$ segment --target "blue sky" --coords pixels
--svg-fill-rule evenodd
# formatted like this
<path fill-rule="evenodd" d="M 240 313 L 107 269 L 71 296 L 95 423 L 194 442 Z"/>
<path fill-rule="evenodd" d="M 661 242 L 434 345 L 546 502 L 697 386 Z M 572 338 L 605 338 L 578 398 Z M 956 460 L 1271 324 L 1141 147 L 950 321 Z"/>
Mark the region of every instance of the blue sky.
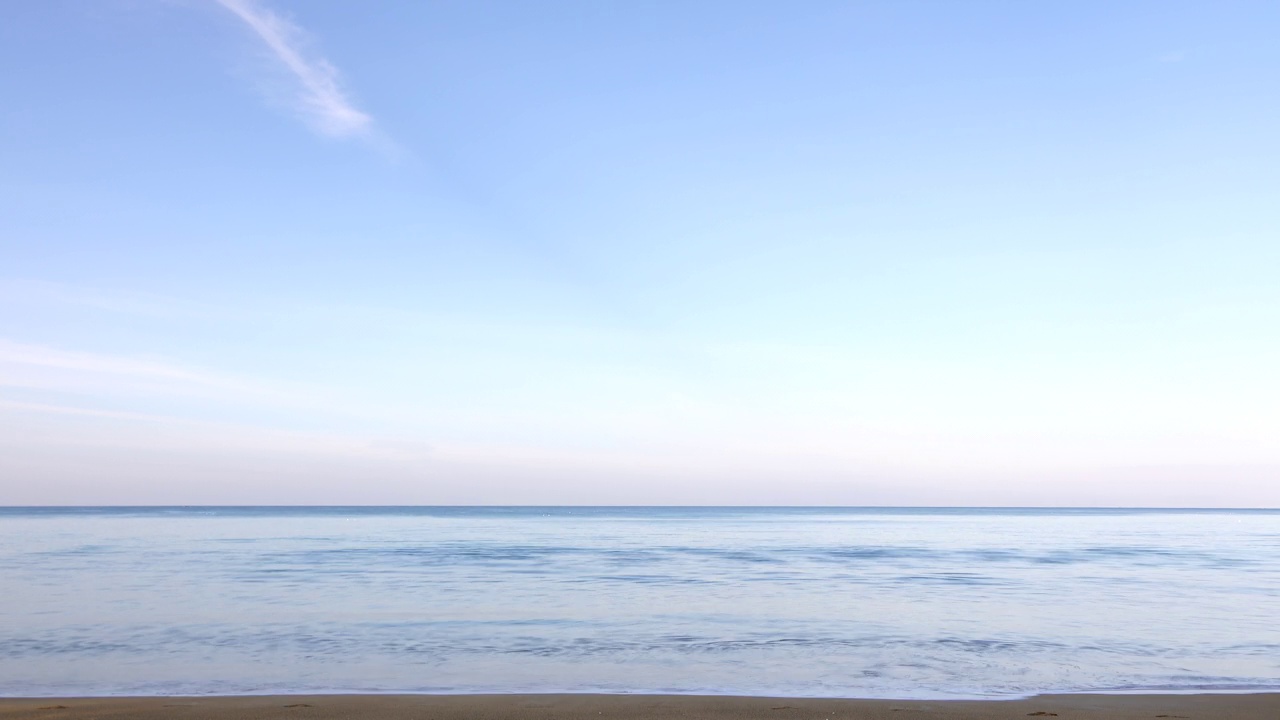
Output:
<path fill-rule="evenodd" d="M 523 503 L 1280 505 L 1280 93 L 1280 7 L 1268 2 L 476 2 L 368 3 L 268 0 L 50 0 L 5 7 L 0 39 L 0 503 Z"/>

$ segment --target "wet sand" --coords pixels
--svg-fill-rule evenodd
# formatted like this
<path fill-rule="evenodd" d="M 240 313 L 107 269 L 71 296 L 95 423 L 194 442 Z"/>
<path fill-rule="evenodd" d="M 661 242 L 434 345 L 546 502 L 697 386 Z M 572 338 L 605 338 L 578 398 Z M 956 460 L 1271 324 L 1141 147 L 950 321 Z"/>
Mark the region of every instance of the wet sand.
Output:
<path fill-rule="evenodd" d="M 1141 695 L 1048 695 L 1009 701 L 939 701 L 637 695 L 364 695 L 27 699 L 0 699 L 0 719 L 101 720 L 132 718 L 147 720 L 251 720 L 285 718 L 292 720 L 654 720 L 910 720 L 914 719 L 997 720 L 1039 717 L 1117 719 L 1280 720 L 1280 693 L 1259 694 Z"/>

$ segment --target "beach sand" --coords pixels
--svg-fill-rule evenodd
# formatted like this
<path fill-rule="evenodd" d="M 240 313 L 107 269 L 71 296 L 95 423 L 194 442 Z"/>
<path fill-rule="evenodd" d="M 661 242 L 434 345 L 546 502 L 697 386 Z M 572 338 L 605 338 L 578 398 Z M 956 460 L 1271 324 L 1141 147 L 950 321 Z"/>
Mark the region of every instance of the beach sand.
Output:
<path fill-rule="evenodd" d="M 179 720 L 249 720 L 283 718 L 291 720 L 410 720 L 729 720 L 910 720 L 915 718 L 993 720 L 1039 717 L 1116 719 L 1280 720 L 1280 694 L 1137 695 L 1049 695 L 1009 701 L 948 701 L 774 698 L 750 697 L 633 695 L 360 695 L 27 699 L 0 699 L 0 719 L 101 720 L 124 718 Z"/>

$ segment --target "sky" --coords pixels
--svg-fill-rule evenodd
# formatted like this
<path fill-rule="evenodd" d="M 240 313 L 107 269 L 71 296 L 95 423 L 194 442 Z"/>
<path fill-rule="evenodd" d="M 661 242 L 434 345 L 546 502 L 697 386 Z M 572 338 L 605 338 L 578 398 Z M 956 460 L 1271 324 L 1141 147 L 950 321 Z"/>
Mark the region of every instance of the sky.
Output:
<path fill-rule="evenodd" d="M 41 0 L 0 8 L 0 504 L 642 504 L 1280 506 L 1280 20 L 1276 2 L 1081 1 L 635 1 Z"/>

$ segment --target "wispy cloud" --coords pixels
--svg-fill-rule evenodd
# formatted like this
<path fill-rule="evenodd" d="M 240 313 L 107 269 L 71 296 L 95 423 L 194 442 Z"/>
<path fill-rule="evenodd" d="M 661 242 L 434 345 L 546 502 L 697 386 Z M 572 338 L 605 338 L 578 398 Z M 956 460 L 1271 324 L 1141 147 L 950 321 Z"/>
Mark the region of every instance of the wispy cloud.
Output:
<path fill-rule="evenodd" d="M 137 377 L 157 380 L 181 382 L 223 388 L 236 387 L 236 383 L 204 373 L 183 368 L 161 361 L 61 350 L 44 346 L 21 343 L 0 339 L 0 365 L 14 364 L 102 374 Z"/>
<path fill-rule="evenodd" d="M 338 138 L 365 134 L 372 127 L 372 118 L 354 106 L 340 86 L 338 70 L 324 58 L 307 51 L 307 35 L 301 28 L 254 0 L 214 0 L 242 20 L 260 39 L 297 82 L 297 94 L 292 104 L 321 133 Z"/>
<path fill-rule="evenodd" d="M 0 304 L 20 309 L 57 307 L 82 309 L 154 318 L 211 318 L 225 315 L 226 311 L 213 304 L 196 302 L 181 298 L 145 292 L 115 288 L 108 289 L 35 279 L 7 278 L 0 277 Z"/>
<path fill-rule="evenodd" d="M 73 393 L 90 396 L 200 398 L 274 405 L 292 400 L 290 393 L 262 383 L 175 364 L 165 359 L 123 356 L 66 350 L 0 338 L 0 388 L 19 388 L 34 392 Z"/>

